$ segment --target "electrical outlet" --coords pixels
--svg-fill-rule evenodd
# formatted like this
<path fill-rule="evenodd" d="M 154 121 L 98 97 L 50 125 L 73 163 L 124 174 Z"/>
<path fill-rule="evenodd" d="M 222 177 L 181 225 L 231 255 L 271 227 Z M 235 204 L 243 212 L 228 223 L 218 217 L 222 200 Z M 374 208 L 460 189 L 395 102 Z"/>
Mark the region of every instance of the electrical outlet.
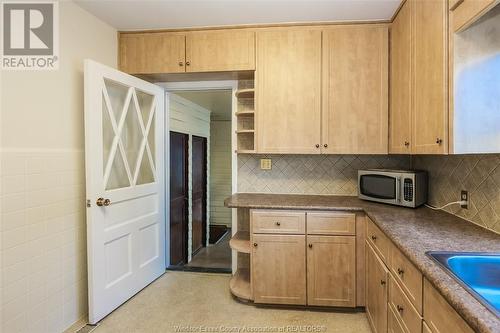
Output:
<path fill-rule="evenodd" d="M 272 166 L 272 160 L 270 159 L 260 159 L 260 168 L 263 170 L 271 170 Z"/>
<path fill-rule="evenodd" d="M 461 196 L 460 200 L 466 202 L 465 204 L 461 204 L 461 208 L 468 209 L 469 202 L 469 198 L 468 191 L 464 190 L 461 191 Z"/>

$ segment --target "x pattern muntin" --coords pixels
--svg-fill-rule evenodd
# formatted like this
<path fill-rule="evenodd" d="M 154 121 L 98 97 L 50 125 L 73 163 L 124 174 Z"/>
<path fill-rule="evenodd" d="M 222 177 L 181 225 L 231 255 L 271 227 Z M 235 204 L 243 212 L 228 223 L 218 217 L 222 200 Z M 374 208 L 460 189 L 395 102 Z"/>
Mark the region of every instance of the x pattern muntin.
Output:
<path fill-rule="evenodd" d="M 135 87 L 129 87 L 125 98 L 124 105 L 117 122 L 104 79 L 102 80 L 102 92 L 111 124 L 114 133 L 114 137 L 106 163 L 103 182 L 106 189 L 118 148 L 119 150 L 128 179 L 129 186 L 136 186 L 144 153 L 146 152 L 153 177 L 156 179 L 155 165 L 153 155 L 148 140 L 148 136 L 153 122 L 155 110 L 155 101 L 156 97 L 152 96 L 153 99 L 149 110 L 149 117 L 145 126 L 143 120 L 141 108 L 139 104 Z M 134 168 L 132 171 L 126 156 L 126 151 L 122 139 L 122 134 L 129 108 L 131 102 L 134 103 L 136 115 L 137 123 L 141 131 L 142 138 Z"/>

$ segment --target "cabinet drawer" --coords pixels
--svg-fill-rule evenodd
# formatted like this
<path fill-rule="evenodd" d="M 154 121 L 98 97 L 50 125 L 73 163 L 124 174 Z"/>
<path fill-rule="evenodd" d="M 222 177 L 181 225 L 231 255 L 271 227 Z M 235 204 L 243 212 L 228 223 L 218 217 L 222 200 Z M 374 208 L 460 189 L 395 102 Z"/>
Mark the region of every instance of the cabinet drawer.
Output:
<path fill-rule="evenodd" d="M 392 307 L 389 307 L 388 312 L 388 333 L 407 333 L 407 331 L 404 326 L 399 320 L 398 317 Z"/>
<path fill-rule="evenodd" d="M 372 245 L 374 249 L 377 253 L 382 261 L 387 265 L 388 264 L 389 248 L 391 244 L 390 241 L 380 229 L 368 218 L 367 221 L 367 236 L 368 242 Z"/>
<path fill-rule="evenodd" d="M 389 252 L 389 267 L 394 278 L 400 285 L 409 299 L 421 315 L 422 313 L 422 300 L 423 278 L 421 273 L 406 257 L 396 246 L 392 245 Z"/>
<path fill-rule="evenodd" d="M 423 308 L 425 321 L 432 333 L 445 333 L 449 332 L 458 333 L 472 333 L 473 331 L 461 317 L 448 303 L 430 283 L 430 282 L 424 279 L 424 295 Z"/>
<path fill-rule="evenodd" d="M 403 327 L 405 332 L 416 333 L 420 333 L 422 330 L 422 318 L 413 306 L 400 287 L 391 276 L 390 280 L 389 293 L 389 308 L 391 308 Z"/>
<path fill-rule="evenodd" d="M 272 210 L 252 210 L 251 217 L 252 233 L 265 233 L 288 234 L 305 234 L 305 212 Z"/>
<path fill-rule="evenodd" d="M 333 212 L 307 212 L 307 234 L 318 235 L 355 235 L 355 214 L 351 213 Z"/>

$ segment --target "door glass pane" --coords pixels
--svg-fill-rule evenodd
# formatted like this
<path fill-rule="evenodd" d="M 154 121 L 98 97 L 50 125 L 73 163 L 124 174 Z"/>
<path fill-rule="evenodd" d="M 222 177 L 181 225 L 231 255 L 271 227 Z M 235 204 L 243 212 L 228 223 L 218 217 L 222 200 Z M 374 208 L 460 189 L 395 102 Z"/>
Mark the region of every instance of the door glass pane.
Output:
<path fill-rule="evenodd" d="M 150 165 L 150 163 L 146 151 L 143 155 L 142 161 L 141 162 L 140 169 L 137 180 L 137 185 L 143 184 L 150 183 L 154 182 L 154 175 Z"/>
<path fill-rule="evenodd" d="M 126 171 L 121 153 L 119 149 L 117 149 L 113 162 L 111 170 L 105 189 L 108 190 L 116 189 L 125 187 L 129 187 L 130 185 Z"/>
<path fill-rule="evenodd" d="M 148 136 L 148 144 L 151 151 L 152 159 L 153 159 L 153 163 L 155 163 L 155 120 L 156 114 L 153 114 L 153 117 L 151 125 Z M 152 166 L 155 167 L 155 165 Z"/>
<path fill-rule="evenodd" d="M 138 162 L 139 152 L 143 138 L 143 134 L 141 130 L 135 104 L 133 100 L 131 100 L 127 112 L 121 135 L 122 142 L 124 146 L 128 163 L 130 169 L 132 174 L 135 174 L 136 166 Z"/>
<path fill-rule="evenodd" d="M 139 108 L 141 109 L 141 113 L 144 125 L 144 127 L 146 127 L 148 122 L 152 107 L 154 98 L 154 96 L 150 95 L 139 90 L 136 90 L 136 92 Z"/>
<path fill-rule="evenodd" d="M 105 172 L 107 164 L 112 161 L 108 161 L 113 141 L 115 137 L 109 114 L 108 109 L 104 96 L 104 92 L 103 91 L 102 103 L 103 107 L 102 114 L 103 138 L 103 173 Z"/>
<path fill-rule="evenodd" d="M 105 93 L 107 93 L 116 122 L 118 123 L 120 118 L 122 114 L 128 92 L 129 87 L 120 84 L 116 82 L 110 80 L 104 79 L 105 87 Z"/>

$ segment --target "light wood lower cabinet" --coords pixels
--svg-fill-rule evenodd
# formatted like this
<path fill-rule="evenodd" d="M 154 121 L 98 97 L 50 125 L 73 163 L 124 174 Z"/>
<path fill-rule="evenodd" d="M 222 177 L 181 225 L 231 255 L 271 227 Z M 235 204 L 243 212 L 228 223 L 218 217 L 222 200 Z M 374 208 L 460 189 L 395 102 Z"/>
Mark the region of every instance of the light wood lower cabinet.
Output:
<path fill-rule="evenodd" d="M 430 283 L 424 278 L 424 319 L 429 329 L 433 333 L 446 333 L 450 332 L 457 333 L 472 333 L 473 331 L 448 303 Z"/>
<path fill-rule="evenodd" d="M 387 332 L 388 288 L 388 276 L 389 272 L 384 263 L 380 260 L 370 244 L 367 241 L 366 250 L 366 311 L 369 323 L 374 333 L 383 333 Z"/>
<path fill-rule="evenodd" d="M 305 235 L 274 235 L 254 234 L 253 239 L 251 263 L 254 303 L 258 303 L 306 305 L 306 265 L 305 242 Z"/>
<path fill-rule="evenodd" d="M 307 304 L 312 305 L 346 307 L 356 307 L 356 261 L 355 236 L 313 236 L 307 235 Z"/>

